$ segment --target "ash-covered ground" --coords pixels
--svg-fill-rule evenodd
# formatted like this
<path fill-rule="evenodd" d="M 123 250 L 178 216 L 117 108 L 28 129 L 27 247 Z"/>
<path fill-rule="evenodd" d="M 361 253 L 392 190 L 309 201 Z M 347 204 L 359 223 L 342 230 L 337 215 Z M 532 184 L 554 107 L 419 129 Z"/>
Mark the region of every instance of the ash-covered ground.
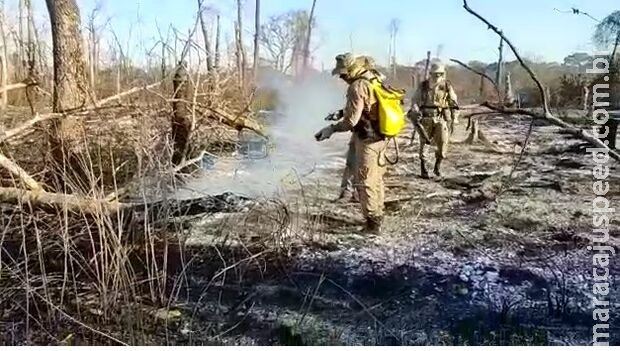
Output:
<path fill-rule="evenodd" d="M 323 146 L 328 157 L 302 171 L 294 170 L 278 184 L 278 188 L 239 213 L 199 218 L 192 224 L 189 242 L 195 255 L 189 271 L 187 296 L 180 308 L 187 311 L 172 330 L 174 343 L 348 345 L 579 345 L 592 343 L 592 255 L 588 249 L 592 236 L 593 160 L 581 142 L 559 133 L 556 127 L 535 126 L 522 162 L 507 182 L 529 125 L 529 119 L 518 116 L 491 116 L 480 118 L 481 129 L 495 146 L 461 143 L 467 136 L 464 119 L 456 129 L 442 179 L 424 180 L 419 177 L 418 138 L 412 147 L 405 132 L 399 141 L 401 161 L 387 173 L 387 216 L 381 237 L 361 235 L 362 221 L 357 204 L 338 204 L 331 201 L 337 196 L 348 135 L 339 135 Z M 620 304 L 616 280 L 620 267 L 614 256 L 610 261 L 611 344 L 620 344 L 618 319 L 613 312 Z M 612 160 L 607 199 L 614 205 L 620 197 L 618 166 Z M 610 225 L 609 245 L 619 248 L 620 226 L 615 218 Z"/>

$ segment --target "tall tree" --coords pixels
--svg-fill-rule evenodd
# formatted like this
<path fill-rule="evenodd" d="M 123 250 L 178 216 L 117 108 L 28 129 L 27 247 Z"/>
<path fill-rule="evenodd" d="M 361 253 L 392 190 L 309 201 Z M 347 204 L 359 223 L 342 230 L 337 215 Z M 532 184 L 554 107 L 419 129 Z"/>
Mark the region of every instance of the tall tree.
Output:
<path fill-rule="evenodd" d="M 266 23 L 261 26 L 259 39 L 268 59 L 272 62 L 273 68 L 284 73 L 288 73 L 291 68 L 294 74 L 300 73 L 302 69 L 303 59 L 303 47 L 307 33 L 308 15 L 306 11 L 297 11 L 293 10 L 282 14 L 270 17 Z"/>
<path fill-rule="evenodd" d="M 237 46 L 238 56 L 239 70 L 241 85 L 243 86 L 245 79 L 245 72 L 247 65 L 247 58 L 243 42 L 243 25 L 242 16 L 242 0 L 237 0 L 237 27 L 236 31 L 237 35 Z"/>
<path fill-rule="evenodd" d="M 200 16 L 200 20 L 201 28 L 204 40 L 204 47 L 206 54 L 206 61 L 208 73 L 213 71 L 213 60 L 210 39 L 210 34 L 208 28 L 207 21 L 205 15 L 206 9 L 204 6 L 203 0 L 198 0 L 198 15 Z"/>
<path fill-rule="evenodd" d="M 502 77 L 503 79 L 503 48 L 504 42 L 502 38 L 500 38 L 500 43 L 498 49 L 498 58 L 495 82 L 498 87 L 498 88 L 501 92 L 501 87 L 503 84 Z"/>
<path fill-rule="evenodd" d="M 307 30 L 304 46 L 303 63 L 303 68 L 304 72 L 307 70 L 310 53 L 310 49 L 312 30 L 312 25 L 314 21 L 314 15 L 316 4 L 316 0 L 313 0 L 311 9 L 310 14 L 308 19 Z"/>
<path fill-rule="evenodd" d="M 53 112 L 65 112 L 85 106 L 90 95 L 85 70 L 84 54 L 82 46 L 82 37 L 80 29 L 81 22 L 79 9 L 75 0 L 46 0 L 48 11 L 50 16 L 53 46 L 54 83 L 53 96 Z M 53 158 L 62 166 L 67 164 L 65 155 L 71 160 L 71 166 L 78 176 L 83 176 L 73 156 L 81 151 L 82 131 L 82 121 L 74 117 L 64 117 L 58 122 L 53 123 L 50 141 Z"/>
<path fill-rule="evenodd" d="M 618 48 L 620 45 L 620 10 L 612 13 L 603 19 L 597 26 L 594 34 L 594 38 L 597 43 L 606 46 L 613 45 L 613 50 L 610 58 L 613 65 L 615 63 L 616 55 Z"/>
<path fill-rule="evenodd" d="M 221 56 L 220 49 L 220 16 L 218 13 L 216 20 L 216 28 L 215 49 L 215 54 L 214 67 L 216 70 L 219 69 L 220 65 L 220 54 Z"/>
<path fill-rule="evenodd" d="M 1 68 L 1 74 L 0 87 L 5 88 L 8 83 L 8 62 L 9 58 L 7 45 L 8 45 L 6 33 L 6 20 L 5 11 L 4 0 L 0 0 L 0 43 L 2 46 L 0 53 L 0 57 L 2 61 L 0 62 Z M 8 95 L 6 91 L 2 95 L 1 105 L 3 110 L 5 109 L 8 103 Z"/>
<path fill-rule="evenodd" d="M 255 0 L 255 22 L 254 45 L 253 69 L 253 76 L 256 81 L 257 78 L 258 68 L 260 56 L 260 51 L 259 40 L 261 24 L 260 23 L 260 0 Z"/>
<path fill-rule="evenodd" d="M 394 17 L 390 22 L 389 26 L 390 38 L 390 55 L 389 59 L 392 72 L 392 79 L 395 79 L 396 73 L 396 38 L 399 31 L 400 25 L 400 21 Z"/>

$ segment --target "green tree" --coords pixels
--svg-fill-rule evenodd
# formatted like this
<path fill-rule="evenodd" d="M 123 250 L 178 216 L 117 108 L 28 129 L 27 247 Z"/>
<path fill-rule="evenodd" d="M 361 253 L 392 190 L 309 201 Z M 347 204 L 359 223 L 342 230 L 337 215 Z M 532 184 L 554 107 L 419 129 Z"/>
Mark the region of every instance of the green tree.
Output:
<path fill-rule="evenodd" d="M 596 43 L 606 46 L 613 45 L 613 50 L 610 59 L 612 63 L 615 63 L 617 50 L 620 43 L 620 11 L 615 11 L 603 19 L 596 27 L 594 35 L 594 39 Z"/>

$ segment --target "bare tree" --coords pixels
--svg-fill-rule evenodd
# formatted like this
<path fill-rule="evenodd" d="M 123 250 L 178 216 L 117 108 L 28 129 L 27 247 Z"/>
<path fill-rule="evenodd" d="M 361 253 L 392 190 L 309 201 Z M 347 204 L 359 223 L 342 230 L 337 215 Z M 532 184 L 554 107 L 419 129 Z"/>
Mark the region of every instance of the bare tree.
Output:
<path fill-rule="evenodd" d="M 245 81 L 245 72 L 247 65 L 247 58 L 243 42 L 243 32 L 242 9 L 242 5 L 241 0 L 237 0 L 237 23 L 236 27 L 237 39 L 237 54 L 238 60 L 240 81 L 240 85 L 243 86 Z"/>
<path fill-rule="evenodd" d="M 260 57 L 260 51 L 259 40 L 261 24 L 260 23 L 260 0 L 255 0 L 255 23 L 254 42 L 254 46 L 253 69 L 253 76 L 256 81 L 257 78 L 259 61 Z"/>
<path fill-rule="evenodd" d="M 220 65 L 220 57 L 221 53 L 220 52 L 220 16 L 218 13 L 216 20 L 216 29 L 215 50 L 215 56 L 214 67 L 216 70 L 219 69 Z"/>
<path fill-rule="evenodd" d="M 495 81 L 496 86 L 497 84 L 498 91 L 501 91 L 503 72 L 503 46 L 504 42 L 503 38 L 500 38 L 500 43 L 498 49 L 498 57 L 496 74 Z M 500 101 L 502 98 L 500 93 L 500 95 Z"/>
<path fill-rule="evenodd" d="M 88 71 L 90 87 L 94 92 L 96 84 L 96 78 L 98 74 L 99 67 L 100 35 L 98 34 L 101 29 L 107 25 L 107 22 L 99 27 L 96 23 L 97 19 L 97 15 L 101 9 L 100 3 L 97 3 L 91 12 L 88 18 L 87 30 L 88 32 Z"/>
<path fill-rule="evenodd" d="M 303 69 L 304 73 L 307 70 L 310 53 L 310 48 L 312 32 L 312 25 L 314 21 L 314 15 L 316 4 L 316 0 L 313 1 L 309 17 L 308 18 L 307 31 L 305 39 L 304 47 L 303 62 Z"/>
<path fill-rule="evenodd" d="M 1 0 L 0 5 L 0 41 L 2 48 L 0 52 L 0 57 L 1 61 L 0 63 L 2 71 L 1 74 L 0 88 L 4 89 L 8 84 L 8 78 L 9 74 L 8 69 L 8 53 L 6 31 L 5 25 L 6 23 L 5 11 L 4 0 Z M 2 93 L 2 110 L 6 109 L 8 102 L 8 95 L 6 91 Z"/>
<path fill-rule="evenodd" d="M 275 69 L 284 73 L 288 72 L 293 62 L 294 48 L 296 42 L 298 38 L 296 28 L 299 12 L 295 11 L 291 11 L 281 15 L 273 16 L 261 27 L 259 39 L 261 44 L 267 53 L 272 64 Z"/>
<path fill-rule="evenodd" d="M 54 80 L 53 99 L 53 112 L 65 112 L 85 106 L 90 93 L 86 79 L 84 58 L 82 46 L 82 38 L 80 30 L 80 15 L 76 0 L 46 0 L 51 23 L 53 46 Z M 81 120 L 74 117 L 64 117 L 58 122 L 53 124 L 51 136 L 52 155 L 61 166 L 65 164 L 65 152 L 71 156 L 80 151 L 81 127 Z M 76 162 L 70 162 L 74 171 L 79 172 Z"/>
<path fill-rule="evenodd" d="M 210 36 L 205 15 L 206 8 L 204 6 L 203 0 L 198 0 L 198 16 L 200 17 L 200 21 L 204 42 L 204 47 L 206 54 L 206 63 L 208 72 L 213 72 L 213 58 L 210 40 Z"/>
<path fill-rule="evenodd" d="M 396 38 L 400 28 L 400 21 L 394 17 L 390 22 L 389 26 L 390 38 L 390 54 L 389 58 L 392 71 L 392 78 L 395 79 L 396 73 Z"/>

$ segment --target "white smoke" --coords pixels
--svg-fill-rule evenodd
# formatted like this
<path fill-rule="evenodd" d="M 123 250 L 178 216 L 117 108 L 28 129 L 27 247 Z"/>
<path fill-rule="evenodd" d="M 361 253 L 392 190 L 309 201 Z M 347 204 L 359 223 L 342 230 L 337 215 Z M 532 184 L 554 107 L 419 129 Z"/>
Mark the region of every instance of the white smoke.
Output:
<path fill-rule="evenodd" d="M 323 119 L 327 114 L 343 107 L 346 87 L 343 83 L 328 75 L 317 74 L 300 82 L 293 82 L 283 76 L 272 75 L 261 79 L 259 87 L 273 90 L 277 93 L 278 103 L 274 116 L 269 118 L 267 129 L 271 143 L 276 147 L 265 159 L 243 159 L 240 155 L 234 158 L 216 160 L 215 170 L 205 172 L 204 177 L 188 184 L 180 197 L 197 196 L 201 194 L 215 194 L 229 191 L 250 196 L 271 196 L 283 189 L 286 185 L 298 181 L 297 177 L 309 174 L 316 174 L 317 170 L 327 167 L 342 167 L 349 133 L 335 135 L 331 140 L 320 143 L 314 139 L 314 133 L 330 123 Z M 339 183 L 339 179 L 334 179 L 334 184 Z"/>

